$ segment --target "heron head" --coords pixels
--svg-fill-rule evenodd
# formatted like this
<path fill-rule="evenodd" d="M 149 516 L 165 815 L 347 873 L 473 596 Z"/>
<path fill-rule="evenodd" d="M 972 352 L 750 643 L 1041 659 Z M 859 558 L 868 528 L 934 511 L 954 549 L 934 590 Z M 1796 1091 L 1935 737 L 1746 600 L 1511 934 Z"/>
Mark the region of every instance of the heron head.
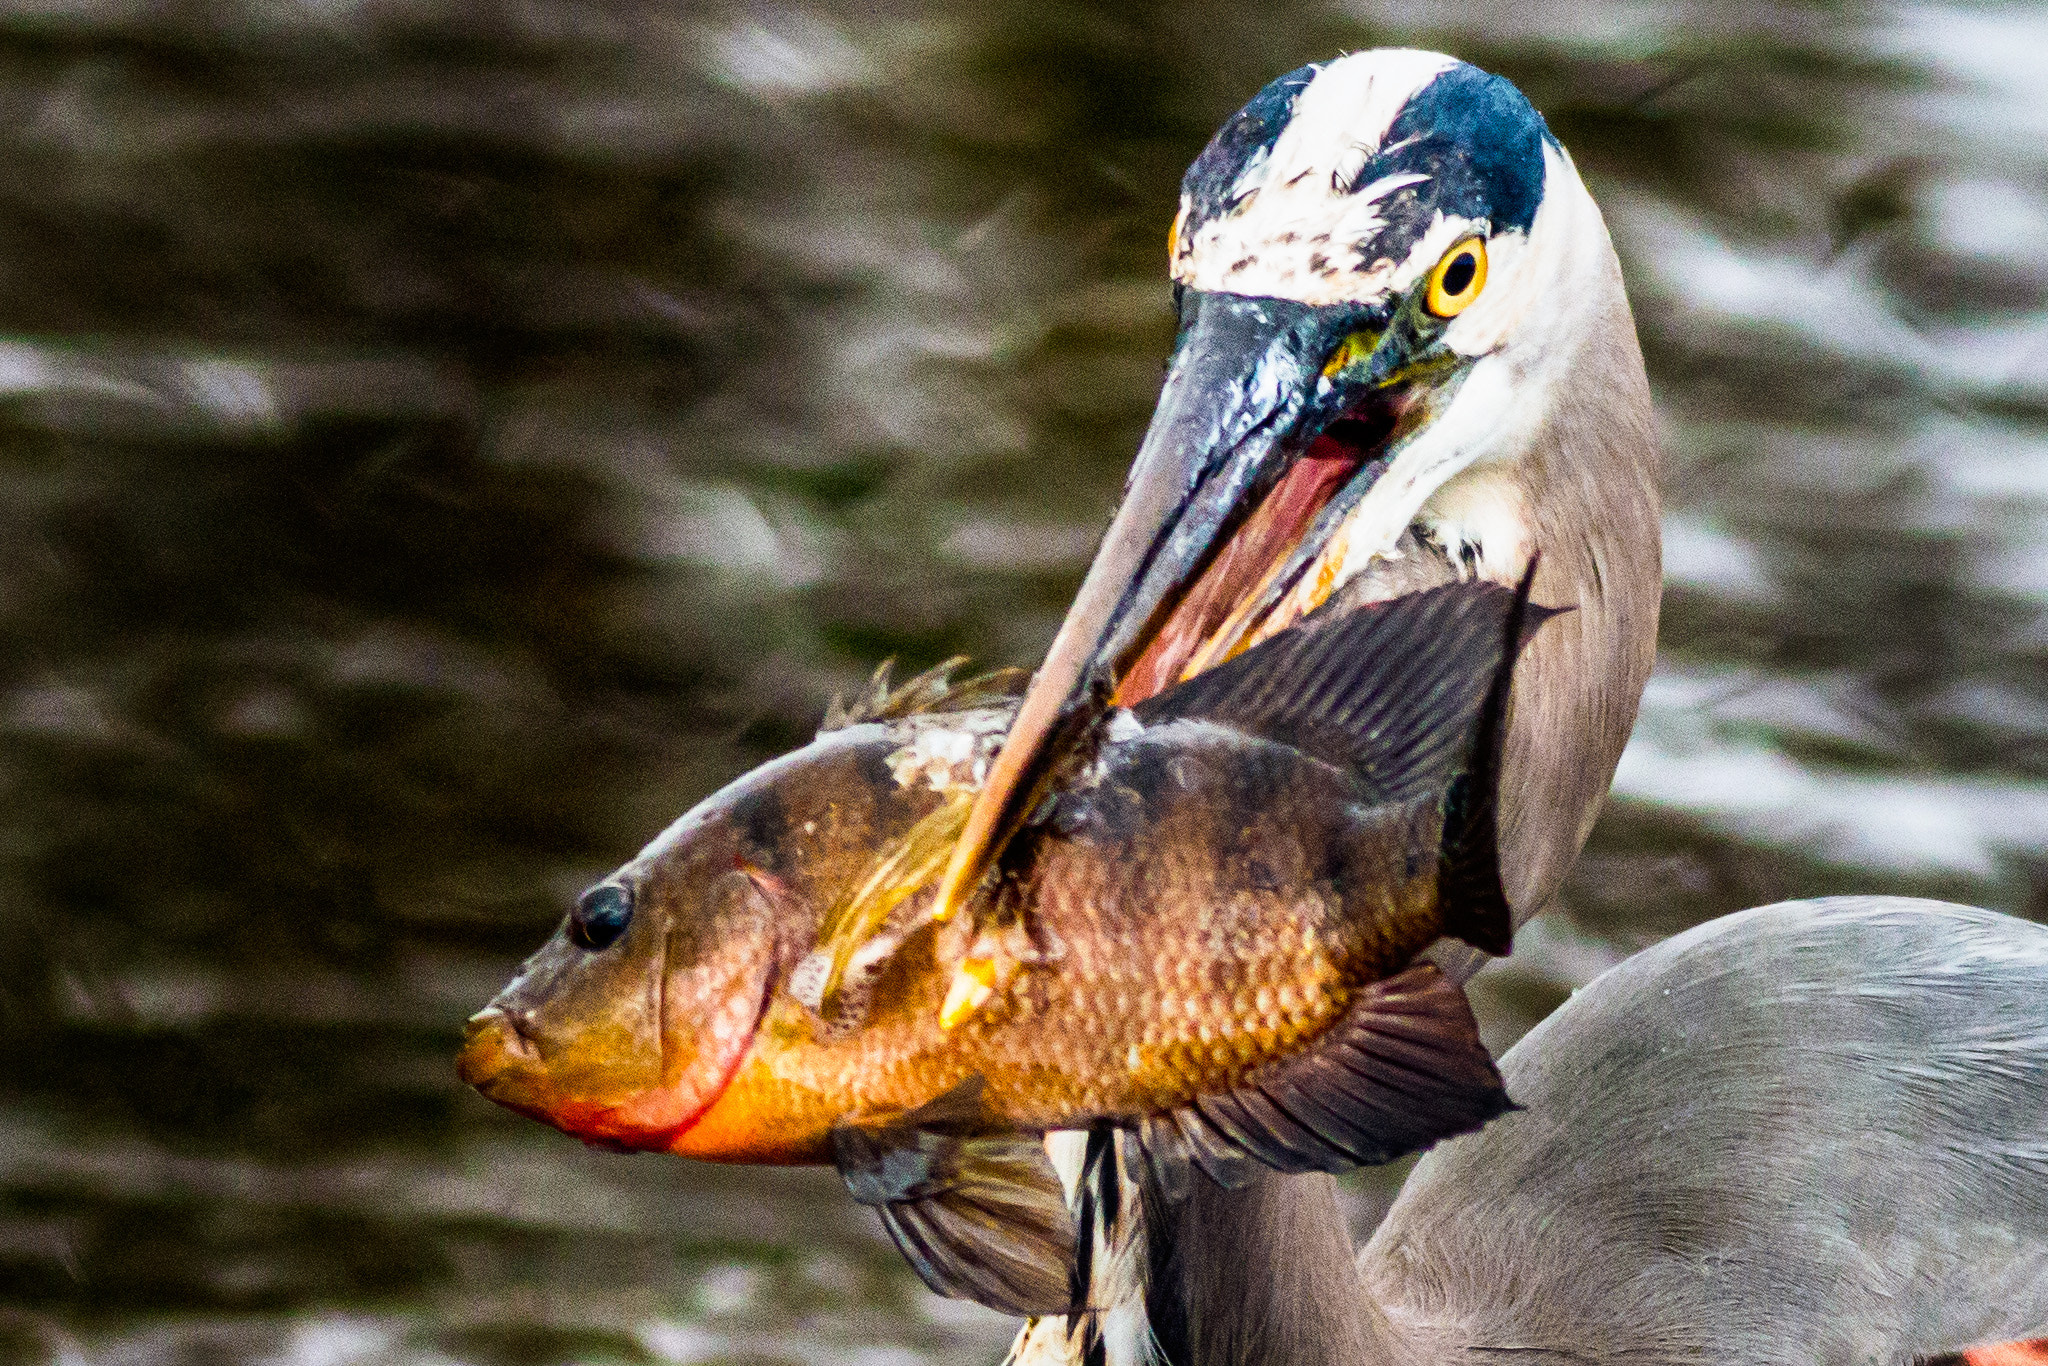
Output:
<path fill-rule="evenodd" d="M 1512 583 L 1538 545 L 1519 468 L 1536 445 L 1588 340 L 1620 323 L 1637 390 L 1642 372 L 1607 230 L 1568 157 L 1535 109 L 1510 82 L 1438 53 L 1380 49 L 1302 68 L 1272 82 L 1226 123 L 1187 171 L 1169 249 L 1180 331 L 1157 409 L 1133 467 L 1125 498 L 1021 712 L 941 888 L 945 907 L 969 896 L 991 854 L 1024 811 L 1062 736 L 1111 701 L 1133 703 L 1285 627 L 1379 560 L 1413 527 L 1467 571 Z"/>

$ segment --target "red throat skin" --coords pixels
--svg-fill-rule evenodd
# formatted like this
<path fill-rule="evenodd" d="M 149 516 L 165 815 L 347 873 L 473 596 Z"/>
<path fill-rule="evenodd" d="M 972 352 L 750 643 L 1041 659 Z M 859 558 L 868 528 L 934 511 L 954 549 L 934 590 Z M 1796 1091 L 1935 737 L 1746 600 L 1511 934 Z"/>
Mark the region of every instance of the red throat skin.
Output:
<path fill-rule="evenodd" d="M 688 1076 L 675 1083 L 607 1096 L 563 1094 L 553 1083 L 534 1048 L 522 1040 L 508 1018 L 494 1010 L 495 1020 L 485 1025 L 488 1016 L 479 1017 L 458 1066 L 465 1080 L 495 1102 L 548 1124 L 595 1147 L 618 1151 L 669 1151 L 720 1102 L 750 1055 L 765 1004 L 765 996 L 746 1029 L 737 1032 L 705 1085 L 685 1086 Z"/>
<path fill-rule="evenodd" d="M 755 1030 L 742 1035 L 728 1058 L 724 1059 L 711 1085 L 699 1092 L 693 1105 L 674 1087 L 646 1090 L 621 1103 L 566 1099 L 551 1107 L 546 1121 L 592 1145 L 626 1151 L 672 1151 L 685 1135 L 718 1105 L 751 1052 Z"/>

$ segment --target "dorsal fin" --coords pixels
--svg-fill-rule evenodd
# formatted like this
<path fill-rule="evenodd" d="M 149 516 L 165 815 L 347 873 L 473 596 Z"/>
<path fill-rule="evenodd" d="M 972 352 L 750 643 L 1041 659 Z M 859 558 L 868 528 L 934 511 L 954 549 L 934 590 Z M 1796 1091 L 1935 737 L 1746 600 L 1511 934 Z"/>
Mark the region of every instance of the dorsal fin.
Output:
<path fill-rule="evenodd" d="M 1484 581 L 1447 585 L 1379 604 L 1333 613 L 1323 610 L 1239 655 L 1140 704 L 1136 713 L 1147 722 L 1178 718 L 1210 720 L 1293 747 L 1358 774 L 1379 801 L 1390 803 L 1443 794 L 1470 756 L 1489 698 L 1504 695 L 1514 653 L 1507 643 L 1522 630 L 1527 580 L 1519 591 Z M 1530 630 L 1554 612 L 1531 604 L 1525 613 Z"/>
<path fill-rule="evenodd" d="M 1438 884 L 1444 931 L 1485 952 L 1504 955 L 1511 946 L 1512 920 L 1498 867 L 1498 789 L 1514 660 L 1534 630 L 1560 611 L 1528 601 L 1537 563 L 1533 559 L 1516 590 L 1485 581 L 1449 585 L 1344 612 L 1319 611 L 1300 624 L 1140 705 L 1143 720 L 1207 719 L 1287 745 L 1353 771 L 1381 804 L 1441 801 L 1444 817 Z"/>
<path fill-rule="evenodd" d="M 833 696 L 817 732 L 821 735 L 861 723 L 899 719 L 914 715 L 957 712 L 991 704 L 1020 695 L 1029 678 L 1027 671 L 1008 667 L 953 682 L 952 673 L 968 663 L 967 656 L 954 656 L 896 686 L 891 679 L 894 660 L 886 660 L 876 668 L 864 692 L 850 701 L 840 695 Z"/>

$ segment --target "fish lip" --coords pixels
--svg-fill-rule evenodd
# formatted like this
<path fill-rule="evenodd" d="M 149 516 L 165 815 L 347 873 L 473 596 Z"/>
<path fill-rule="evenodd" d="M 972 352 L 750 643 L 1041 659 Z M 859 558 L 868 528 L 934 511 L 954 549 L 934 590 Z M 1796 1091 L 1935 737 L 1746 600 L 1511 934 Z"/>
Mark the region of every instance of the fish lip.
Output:
<path fill-rule="evenodd" d="M 472 1015 L 466 1023 L 464 1045 L 456 1059 L 456 1072 L 462 1082 L 501 1104 L 509 1103 L 501 1096 L 493 1094 L 493 1089 L 508 1076 L 541 1065 L 541 1058 L 536 1042 L 520 1025 L 515 1013 L 493 1002 Z M 476 1045 L 488 1034 L 496 1045 L 480 1057 Z"/>
<path fill-rule="evenodd" d="M 505 1020 L 510 1029 L 514 1050 L 522 1060 L 537 1063 L 541 1061 L 539 1042 L 533 1033 L 531 1019 L 522 1012 L 510 1011 L 494 1006 L 482 1013 L 494 1011 Z"/>

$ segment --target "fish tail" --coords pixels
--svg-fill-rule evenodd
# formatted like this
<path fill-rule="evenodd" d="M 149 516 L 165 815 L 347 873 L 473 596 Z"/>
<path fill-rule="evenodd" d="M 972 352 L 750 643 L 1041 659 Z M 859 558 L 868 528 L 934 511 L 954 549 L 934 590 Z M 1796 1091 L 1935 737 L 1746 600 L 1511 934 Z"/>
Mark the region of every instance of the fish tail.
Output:
<path fill-rule="evenodd" d="M 1507 715 L 1516 661 L 1533 632 L 1561 610 L 1536 605 L 1529 600 L 1540 557 L 1532 555 L 1502 622 L 1498 658 L 1472 740 L 1468 766 L 1452 780 L 1445 803 L 1439 862 L 1439 894 L 1444 932 L 1489 954 L 1503 956 L 1510 952 L 1513 929 L 1512 914 L 1500 876 L 1498 821 L 1500 780 L 1503 773 Z"/>

